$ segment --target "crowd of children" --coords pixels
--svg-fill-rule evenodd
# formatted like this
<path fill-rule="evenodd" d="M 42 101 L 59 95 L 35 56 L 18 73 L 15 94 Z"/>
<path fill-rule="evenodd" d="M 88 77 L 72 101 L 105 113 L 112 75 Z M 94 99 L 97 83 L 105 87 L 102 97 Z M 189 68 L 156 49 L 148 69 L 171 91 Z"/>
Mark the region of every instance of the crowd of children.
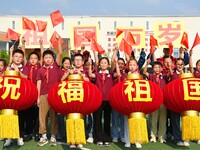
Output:
<path fill-rule="evenodd" d="M 179 74 L 184 73 L 184 67 L 189 61 L 190 72 L 194 74 L 198 79 L 200 76 L 200 59 L 196 63 L 196 71 L 194 71 L 192 64 L 192 51 L 188 54 L 186 49 L 180 47 L 180 58 L 175 58 L 169 55 L 169 48 L 163 48 L 164 56 L 157 59 L 154 54 L 154 53 L 148 56 L 143 71 L 140 70 L 145 62 L 146 56 L 144 50 L 141 51 L 139 60 L 138 61 L 132 56 L 130 57 L 126 55 L 126 60 L 117 55 L 119 49 L 116 43 L 114 46 L 114 50 L 111 63 L 107 57 L 99 57 L 97 52 L 93 50 L 94 60 L 91 59 L 90 54 L 83 46 L 81 51 L 76 51 L 72 57 L 72 59 L 68 57 L 62 58 L 62 48 L 60 44 L 58 35 L 55 34 L 58 44 L 57 57 L 51 49 L 43 50 L 42 39 L 39 40 L 40 48 L 40 54 L 33 50 L 28 56 L 28 60 L 26 63 L 25 52 L 25 38 L 22 39 L 22 48 L 14 50 L 13 45 L 10 50 L 10 63 L 6 66 L 5 60 L 1 58 L 0 61 L 0 75 L 3 75 L 5 70 L 15 70 L 20 71 L 20 76 L 32 81 L 37 87 L 39 95 L 36 104 L 26 110 L 19 111 L 19 117 L 20 137 L 17 141 L 18 146 L 23 146 L 24 142 L 31 140 L 33 136 L 38 146 L 45 146 L 49 141 L 51 146 L 56 146 L 58 140 L 66 138 L 65 123 L 65 116 L 61 114 L 57 114 L 49 105 L 47 99 L 48 93 L 52 86 L 61 81 L 67 80 L 68 75 L 73 74 L 81 74 L 84 80 L 96 84 L 102 93 L 102 104 L 99 109 L 92 114 L 85 116 L 86 131 L 87 142 L 97 144 L 97 146 L 110 146 L 110 142 L 121 142 L 125 144 L 125 147 L 130 147 L 128 124 L 128 117 L 121 114 L 112 109 L 109 103 L 109 92 L 114 85 L 126 79 L 127 74 L 142 74 L 146 80 L 150 80 L 155 83 L 162 89 L 170 82 L 178 78 Z M 166 143 L 167 139 L 167 134 L 170 134 L 174 141 L 179 146 L 189 146 L 189 142 L 182 140 L 180 125 L 180 114 L 170 111 L 163 105 L 159 109 L 151 114 L 149 120 L 150 127 L 149 131 L 150 135 L 150 142 L 156 142 L 157 140 L 161 143 Z M 47 131 L 47 120 L 48 114 L 50 119 L 50 140 L 48 140 Z M 4 147 L 9 147 L 12 143 L 12 139 L 5 139 Z M 70 148 L 83 147 L 81 144 L 77 145 L 70 144 Z M 137 148 L 141 148 L 143 143 L 135 143 Z M 148 72 L 148 67 L 152 64 L 152 73 Z M 170 123 L 167 124 L 168 118 L 169 117 Z"/>

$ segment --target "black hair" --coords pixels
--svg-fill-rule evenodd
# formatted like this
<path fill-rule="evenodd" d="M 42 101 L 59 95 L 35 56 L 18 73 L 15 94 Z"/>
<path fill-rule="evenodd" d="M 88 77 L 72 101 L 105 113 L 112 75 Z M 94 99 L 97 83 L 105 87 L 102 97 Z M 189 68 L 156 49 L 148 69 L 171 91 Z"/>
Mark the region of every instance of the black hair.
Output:
<path fill-rule="evenodd" d="M 66 60 L 69 60 L 71 65 L 71 60 L 69 57 L 63 57 L 62 61 L 62 65 Z"/>
<path fill-rule="evenodd" d="M 118 62 L 120 60 L 124 62 L 125 65 L 125 60 L 122 58 L 118 58 Z"/>
<path fill-rule="evenodd" d="M 0 62 L 3 62 L 4 68 L 6 65 L 6 61 L 4 59 L 0 59 Z"/>
<path fill-rule="evenodd" d="M 179 57 L 179 59 L 178 57 L 175 63 L 176 65 L 177 61 L 181 60 L 182 62 L 183 60 L 183 62 L 185 66 L 185 62 L 184 59 Z"/>
<path fill-rule="evenodd" d="M 34 51 L 32 51 L 28 56 L 28 60 L 29 60 L 31 55 L 35 55 L 39 58 L 37 59 L 40 60 L 40 57 L 38 53 Z"/>
<path fill-rule="evenodd" d="M 76 58 L 74 57 L 80 56 L 82 59 L 83 61 L 83 55 L 79 53 L 76 53 L 73 58 L 74 59 Z"/>
<path fill-rule="evenodd" d="M 48 49 L 44 51 L 43 54 L 43 59 L 44 57 L 44 56 L 48 54 L 52 55 L 52 56 L 54 59 L 55 61 L 54 55 L 55 57 L 55 54 L 52 50 Z"/>
<path fill-rule="evenodd" d="M 99 60 L 99 65 L 100 63 L 103 59 L 106 59 L 108 63 L 109 64 L 110 64 L 109 59 L 106 57 L 101 57 Z"/>
<path fill-rule="evenodd" d="M 197 65 L 200 61 L 200 58 L 198 61 L 197 59 L 196 65 L 197 67 Z"/>
<path fill-rule="evenodd" d="M 168 56 L 166 54 L 163 58 L 163 62 L 166 58 L 171 58 L 169 59 L 173 60 L 172 56 Z"/>
<path fill-rule="evenodd" d="M 87 58 L 84 62 L 84 66 L 88 61 L 88 60 Z M 93 60 L 91 58 L 92 65 L 93 67 L 94 63 Z"/>
<path fill-rule="evenodd" d="M 138 61 L 134 58 L 130 58 L 128 62 L 127 61 L 127 65 L 128 67 L 131 60 L 132 62 L 132 60 L 136 62 L 138 66 Z"/>
<path fill-rule="evenodd" d="M 153 67 L 156 65 L 158 65 L 162 67 L 163 67 L 162 63 L 158 61 L 156 61 L 153 63 Z"/>
<path fill-rule="evenodd" d="M 24 56 L 24 52 L 23 51 L 19 49 L 15 49 L 15 51 L 14 49 L 12 55 L 13 57 L 15 53 L 19 53 L 22 54 L 23 58 Z"/>

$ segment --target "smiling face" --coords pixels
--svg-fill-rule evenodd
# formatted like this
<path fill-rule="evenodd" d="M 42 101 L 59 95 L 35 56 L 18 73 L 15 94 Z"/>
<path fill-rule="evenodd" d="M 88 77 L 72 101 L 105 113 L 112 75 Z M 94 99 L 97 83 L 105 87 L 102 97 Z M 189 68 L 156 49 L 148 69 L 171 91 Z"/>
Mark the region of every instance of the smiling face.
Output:
<path fill-rule="evenodd" d="M 83 66 L 84 62 L 82 57 L 80 56 L 75 56 L 74 59 L 74 64 L 76 68 L 81 68 Z"/>
<path fill-rule="evenodd" d="M 62 64 L 64 69 L 67 70 L 70 68 L 71 64 L 69 59 L 67 59 L 62 63 L 64 64 Z"/>
<path fill-rule="evenodd" d="M 177 60 L 176 63 L 176 68 L 178 72 L 182 72 L 184 68 L 184 61 L 182 60 Z"/>
<path fill-rule="evenodd" d="M 107 70 L 109 66 L 109 63 L 107 59 L 106 58 L 102 58 L 99 63 L 99 66 L 101 70 Z"/>

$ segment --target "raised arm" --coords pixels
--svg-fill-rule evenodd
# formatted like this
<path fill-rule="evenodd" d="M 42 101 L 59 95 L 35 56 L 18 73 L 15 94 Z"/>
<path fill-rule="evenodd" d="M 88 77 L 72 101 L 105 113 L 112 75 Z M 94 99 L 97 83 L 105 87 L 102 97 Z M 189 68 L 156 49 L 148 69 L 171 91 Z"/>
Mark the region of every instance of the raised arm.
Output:
<path fill-rule="evenodd" d="M 14 43 L 10 48 L 10 55 L 9 62 L 8 66 L 11 66 L 12 62 L 12 56 L 14 48 Z"/>
<path fill-rule="evenodd" d="M 147 76 L 148 77 L 149 77 L 149 73 L 147 71 L 148 65 L 149 65 L 151 60 L 149 59 L 151 58 L 148 58 L 145 65 L 143 72 L 143 74 Z"/>
<path fill-rule="evenodd" d="M 117 61 L 115 61 L 117 57 L 117 55 L 119 48 L 118 50 L 118 45 L 116 44 L 114 44 L 114 49 L 113 54 L 111 60 L 111 70 L 112 72 L 115 68 L 115 62 Z"/>
<path fill-rule="evenodd" d="M 193 63 L 192 58 L 193 50 L 190 50 L 189 55 L 189 69 L 191 73 L 194 73 Z"/>
<path fill-rule="evenodd" d="M 92 62 L 91 58 L 88 58 L 88 61 L 90 65 L 89 64 L 88 76 L 91 78 L 96 78 L 95 74 L 93 73 L 92 72 Z"/>
<path fill-rule="evenodd" d="M 57 34 L 53 35 L 56 37 L 58 44 L 58 53 L 56 59 L 57 64 L 60 65 L 60 62 L 62 58 L 62 47 L 60 42 L 59 35 Z"/>
<path fill-rule="evenodd" d="M 40 65 L 42 66 L 43 61 L 43 57 L 42 57 L 44 50 L 43 43 L 43 39 L 41 38 L 39 39 L 40 49 Z"/>
<path fill-rule="evenodd" d="M 24 64 L 28 63 L 27 62 L 26 57 L 25 45 L 25 41 L 26 43 L 25 37 L 22 37 L 21 41 L 22 39 L 22 50 L 24 53 Z"/>

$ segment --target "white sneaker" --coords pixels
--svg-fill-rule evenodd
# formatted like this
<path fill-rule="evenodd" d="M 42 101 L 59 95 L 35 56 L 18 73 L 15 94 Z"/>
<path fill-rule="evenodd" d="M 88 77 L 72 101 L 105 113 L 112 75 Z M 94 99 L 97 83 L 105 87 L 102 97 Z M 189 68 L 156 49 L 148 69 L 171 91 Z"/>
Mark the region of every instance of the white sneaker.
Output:
<path fill-rule="evenodd" d="M 150 140 L 150 142 L 155 143 L 156 143 L 156 137 L 152 137 Z"/>
<path fill-rule="evenodd" d="M 115 143 L 118 143 L 118 138 L 114 138 L 111 140 Z"/>
<path fill-rule="evenodd" d="M 39 146 L 43 146 L 47 144 L 48 142 L 47 138 L 41 137 L 39 142 L 36 144 Z"/>
<path fill-rule="evenodd" d="M 83 145 L 82 144 L 78 144 L 77 147 L 78 148 L 83 148 Z"/>
<path fill-rule="evenodd" d="M 132 147 L 131 146 L 131 144 L 129 143 L 125 143 L 125 145 L 124 146 L 128 148 Z"/>
<path fill-rule="evenodd" d="M 185 147 L 189 147 L 190 145 L 188 141 L 184 141 L 184 145 Z"/>
<path fill-rule="evenodd" d="M 141 144 L 137 142 L 138 143 L 135 143 L 136 148 L 139 148 L 137 149 L 142 148 L 142 145 Z"/>
<path fill-rule="evenodd" d="M 6 139 L 4 145 L 2 146 L 6 147 L 10 146 L 12 144 L 12 140 L 10 139 Z"/>
<path fill-rule="evenodd" d="M 163 138 L 162 138 L 158 140 L 160 141 L 158 142 L 162 143 L 166 143 L 166 140 Z"/>
<path fill-rule="evenodd" d="M 17 145 L 19 146 L 23 146 L 24 145 L 23 138 L 19 138 L 18 140 L 17 138 Z"/>
<path fill-rule="evenodd" d="M 178 146 L 185 146 L 184 143 L 185 142 L 179 142 L 175 144 Z"/>
<path fill-rule="evenodd" d="M 76 148 L 76 145 L 73 144 L 68 147 L 70 148 Z"/>
<path fill-rule="evenodd" d="M 197 144 L 200 144 L 200 140 L 199 141 L 198 139 Z"/>
<path fill-rule="evenodd" d="M 87 140 L 88 143 L 93 143 L 94 139 L 91 137 L 90 136 Z"/>
<path fill-rule="evenodd" d="M 51 137 L 50 140 L 50 146 L 56 146 L 57 144 L 55 137 Z"/>

